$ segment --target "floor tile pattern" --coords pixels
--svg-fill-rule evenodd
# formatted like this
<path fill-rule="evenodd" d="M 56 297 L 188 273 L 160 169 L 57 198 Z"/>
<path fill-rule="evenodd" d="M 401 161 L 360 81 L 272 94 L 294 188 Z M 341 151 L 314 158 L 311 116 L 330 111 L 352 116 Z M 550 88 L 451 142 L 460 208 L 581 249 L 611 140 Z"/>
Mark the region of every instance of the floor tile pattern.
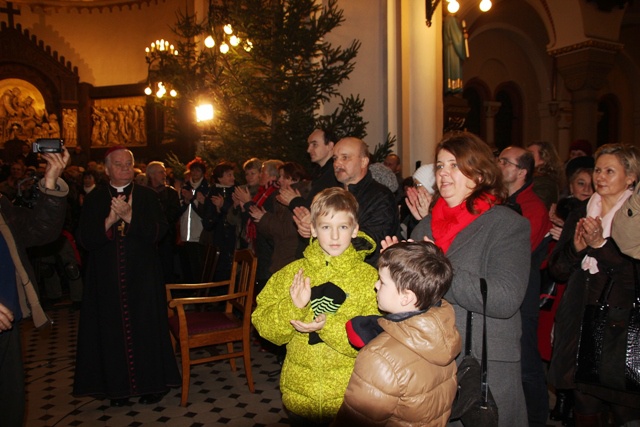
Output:
<path fill-rule="evenodd" d="M 282 408 L 279 387 L 279 366 L 273 354 L 261 351 L 257 344 L 252 345 L 253 372 L 256 390 L 254 394 L 249 392 L 242 362 L 238 361 L 238 371 L 232 372 L 228 360 L 192 367 L 189 400 L 187 408 L 180 407 L 180 389 L 174 389 L 156 405 L 142 405 L 133 400 L 131 406 L 110 408 L 109 401 L 90 398 L 75 398 L 71 395 L 73 380 L 76 339 L 79 313 L 66 306 L 59 306 L 47 311 L 54 321 L 53 326 L 37 331 L 28 320 L 22 323 L 22 339 L 27 387 L 27 427 L 82 426 L 165 426 L 184 427 L 211 426 L 247 427 L 254 426 L 287 426 L 288 422 Z"/>
<path fill-rule="evenodd" d="M 260 350 L 260 346 L 254 343 L 252 347 L 252 362 L 256 393 L 250 393 L 247 386 L 242 361 L 238 361 L 238 371 L 232 373 L 228 360 L 192 367 L 191 382 L 188 407 L 180 407 L 180 389 L 174 389 L 156 405 L 142 405 L 132 400 L 131 406 L 110 408 L 109 401 L 90 398 L 75 398 L 71 395 L 73 380 L 75 351 L 79 313 L 66 304 L 46 311 L 54 321 L 53 326 L 40 330 L 35 330 L 29 320 L 23 322 L 21 328 L 27 387 L 27 427 L 88 426 L 112 426 L 116 427 L 161 426 L 184 427 L 219 426 L 240 427 L 263 426 L 276 427 L 289 425 L 282 408 L 279 387 L 279 366 L 274 355 Z M 549 422 L 548 426 L 560 426 L 559 422 Z M 210 348 L 202 351 L 218 351 Z M 554 399 L 550 393 L 551 405 Z"/>

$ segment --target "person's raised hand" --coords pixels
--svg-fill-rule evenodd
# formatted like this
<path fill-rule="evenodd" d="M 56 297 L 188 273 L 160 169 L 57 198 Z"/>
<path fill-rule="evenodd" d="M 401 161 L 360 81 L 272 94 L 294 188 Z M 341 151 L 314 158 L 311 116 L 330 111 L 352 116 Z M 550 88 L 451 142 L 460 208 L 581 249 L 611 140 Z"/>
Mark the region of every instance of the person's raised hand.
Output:
<path fill-rule="evenodd" d="M 132 222 L 131 221 L 132 213 L 132 200 L 133 194 L 130 194 L 128 200 L 126 200 L 126 196 L 122 195 L 117 196 L 112 198 L 111 209 L 115 212 L 118 217 L 128 223 Z"/>
<path fill-rule="evenodd" d="M 406 192 L 407 196 L 405 200 L 410 211 L 416 220 L 420 220 L 429 214 L 429 207 L 433 196 L 427 191 L 425 187 L 421 186 L 416 188 L 412 187 L 408 187 Z"/>
<path fill-rule="evenodd" d="M 280 187 L 279 193 L 276 197 L 277 201 L 285 206 L 289 206 L 290 202 L 295 198 L 301 196 L 300 192 L 290 187 Z"/>
<path fill-rule="evenodd" d="M 239 186 L 234 190 L 233 197 L 232 195 L 233 200 L 241 205 L 243 205 L 247 203 L 252 199 L 248 188 L 247 188 Z"/>
<path fill-rule="evenodd" d="M 69 160 L 70 155 L 66 147 L 62 147 L 62 153 L 42 153 L 41 157 L 47 162 L 44 175 L 44 182 L 45 188 L 52 190 L 56 190 L 56 183 L 58 176 L 59 178 L 66 167 Z"/>
<path fill-rule="evenodd" d="M 291 287 L 289 289 L 291 298 L 293 303 L 296 307 L 301 309 L 307 306 L 310 300 L 311 294 L 311 282 L 309 277 L 304 277 L 304 272 L 302 268 L 295 274 Z"/>
<path fill-rule="evenodd" d="M 293 219 L 296 224 L 299 233 L 302 237 L 307 239 L 311 237 L 311 215 L 309 211 L 306 207 L 296 207 L 293 211 Z"/>
<path fill-rule="evenodd" d="M 261 207 L 255 205 L 251 205 L 249 209 L 249 213 L 251 216 L 254 222 L 258 223 L 261 219 L 266 213 L 268 211 L 262 207 Z"/>

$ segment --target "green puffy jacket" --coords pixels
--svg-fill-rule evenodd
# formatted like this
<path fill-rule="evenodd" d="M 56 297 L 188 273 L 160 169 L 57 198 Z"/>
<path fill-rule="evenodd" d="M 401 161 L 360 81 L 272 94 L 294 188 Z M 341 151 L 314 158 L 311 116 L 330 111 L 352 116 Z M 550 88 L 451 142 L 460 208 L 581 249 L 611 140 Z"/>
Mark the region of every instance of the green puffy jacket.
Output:
<path fill-rule="evenodd" d="M 377 270 L 364 262 L 364 258 L 372 250 L 356 251 L 351 245 L 341 256 L 329 257 L 323 251 L 315 239 L 305 250 L 304 258 L 293 262 L 274 274 L 257 297 L 257 307 L 252 316 L 252 322 L 262 337 L 278 345 L 287 344 L 287 353 L 282 370 L 280 385 L 284 407 L 294 413 L 317 421 L 328 420 L 334 417 L 340 406 L 353 369 L 357 352 L 348 341 L 345 324 L 351 318 L 361 315 L 379 314 L 374 286 L 378 278 Z M 335 313 L 327 314 L 326 324 L 318 333 L 321 342 L 309 345 L 310 334 L 297 332 L 289 322 L 293 319 L 311 323 L 315 317 L 310 304 L 301 310 L 293 304 L 289 291 L 295 275 L 302 268 L 306 277 L 310 277 L 312 288 L 330 282 L 346 292 L 346 298 Z M 358 234 L 374 246 L 372 239 L 363 233 Z"/>

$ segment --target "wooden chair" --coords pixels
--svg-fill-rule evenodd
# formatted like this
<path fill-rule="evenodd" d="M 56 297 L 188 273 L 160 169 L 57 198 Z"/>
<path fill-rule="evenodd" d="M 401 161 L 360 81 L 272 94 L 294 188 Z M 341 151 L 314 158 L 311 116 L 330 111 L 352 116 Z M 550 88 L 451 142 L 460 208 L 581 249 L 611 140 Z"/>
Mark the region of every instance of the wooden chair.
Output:
<path fill-rule="evenodd" d="M 214 245 L 210 244 L 206 246 L 204 256 L 203 265 L 200 282 L 203 283 L 212 281 L 216 270 L 220 255 L 220 250 Z"/>
<path fill-rule="evenodd" d="M 250 249 L 235 251 L 230 280 L 226 281 L 195 284 L 167 284 L 166 288 L 169 311 L 169 324 L 172 336 L 179 344 L 182 361 L 182 390 L 181 405 L 186 407 L 190 382 L 190 369 L 193 365 L 226 359 L 230 360 L 232 371 L 237 371 L 235 358 L 243 357 L 248 386 L 251 393 L 255 391 L 251 368 L 250 348 L 251 314 L 257 264 L 257 259 Z M 172 290 L 204 290 L 228 285 L 228 293 L 220 296 L 172 298 Z M 192 359 L 190 353 L 191 349 L 214 345 L 227 344 L 227 353 Z M 194 310 L 194 307 L 204 305 L 219 305 L 225 303 L 225 311 Z M 234 351 L 234 344 L 237 340 L 241 342 L 241 351 Z"/>

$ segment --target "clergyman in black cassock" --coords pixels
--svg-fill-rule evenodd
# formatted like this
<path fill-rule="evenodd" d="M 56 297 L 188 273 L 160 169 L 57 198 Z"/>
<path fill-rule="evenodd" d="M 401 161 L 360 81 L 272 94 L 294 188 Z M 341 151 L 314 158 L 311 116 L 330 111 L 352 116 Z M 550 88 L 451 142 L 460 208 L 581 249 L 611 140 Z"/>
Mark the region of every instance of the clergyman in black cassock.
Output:
<path fill-rule="evenodd" d="M 110 404 L 117 406 L 126 405 L 129 397 L 142 396 L 139 403 L 156 403 L 173 387 L 178 387 L 181 381 L 169 335 L 164 284 L 157 243 L 168 229 L 157 195 L 153 190 L 133 183 L 133 154 L 120 146 L 107 152 L 105 165 L 110 184 L 94 190 L 86 196 L 76 239 L 89 253 L 80 318 L 73 395 L 112 399 Z"/>

